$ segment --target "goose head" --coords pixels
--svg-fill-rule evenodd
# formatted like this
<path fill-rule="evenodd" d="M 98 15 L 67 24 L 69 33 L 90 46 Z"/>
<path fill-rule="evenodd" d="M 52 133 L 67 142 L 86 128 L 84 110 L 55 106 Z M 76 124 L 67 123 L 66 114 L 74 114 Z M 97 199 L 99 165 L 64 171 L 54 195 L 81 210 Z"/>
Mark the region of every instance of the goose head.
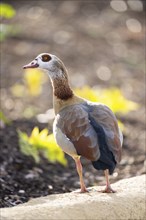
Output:
<path fill-rule="evenodd" d="M 57 78 L 61 77 L 66 78 L 67 76 L 67 71 L 62 61 L 56 56 L 52 54 L 47 53 L 44 53 L 40 54 L 32 61 L 28 64 L 24 66 L 23 65 L 23 69 L 35 68 L 39 68 L 45 70 L 47 70 L 48 73 L 51 78 Z"/>

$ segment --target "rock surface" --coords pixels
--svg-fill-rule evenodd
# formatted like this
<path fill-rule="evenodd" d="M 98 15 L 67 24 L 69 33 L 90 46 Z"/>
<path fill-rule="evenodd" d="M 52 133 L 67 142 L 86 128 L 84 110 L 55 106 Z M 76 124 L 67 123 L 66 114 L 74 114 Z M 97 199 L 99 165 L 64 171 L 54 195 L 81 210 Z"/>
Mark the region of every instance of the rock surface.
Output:
<path fill-rule="evenodd" d="M 1 209 L 1 220 L 38 220 L 55 220 L 59 219 L 63 220 L 67 219 L 69 220 L 80 219 L 105 220 L 121 220 L 130 220 L 145 219 L 146 212 L 146 208 L 145 204 L 146 200 L 145 195 L 145 175 L 139 176 L 122 180 L 112 185 L 112 187 L 118 192 L 113 194 L 109 194 L 101 193 L 100 191 L 104 187 L 95 187 L 89 188 L 89 193 L 81 194 L 77 191 L 70 193 L 52 195 L 31 200 L 27 203 L 10 208 L 5 208 Z"/>

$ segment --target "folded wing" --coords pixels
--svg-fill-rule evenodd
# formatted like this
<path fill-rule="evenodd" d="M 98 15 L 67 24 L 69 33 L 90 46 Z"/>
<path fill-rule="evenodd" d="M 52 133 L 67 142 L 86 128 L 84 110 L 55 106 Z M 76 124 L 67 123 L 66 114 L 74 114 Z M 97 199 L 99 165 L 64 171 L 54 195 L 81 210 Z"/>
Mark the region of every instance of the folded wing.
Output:
<path fill-rule="evenodd" d="M 92 161 L 97 161 L 100 157 L 100 145 L 99 147 L 101 137 L 98 136 L 101 134 L 96 131 L 95 127 L 102 127 L 105 135 L 104 136 L 108 148 L 112 153 L 116 161 L 116 162 L 120 162 L 121 158 L 122 140 L 122 134 L 119 129 L 116 118 L 112 111 L 106 106 L 102 104 L 91 103 L 86 101 L 85 103 L 69 106 L 65 108 L 59 113 L 57 122 L 56 126 L 61 129 L 61 130 L 66 136 L 73 144 L 78 154 Z M 92 123 L 94 120 L 94 126 Z"/>
<path fill-rule="evenodd" d="M 119 163 L 121 159 L 121 155 L 123 138 L 122 134 L 118 126 L 117 120 L 115 116 L 111 110 L 105 105 L 101 104 L 90 104 L 89 102 L 88 107 L 89 110 L 90 108 L 90 112 L 88 109 L 90 116 L 90 117 L 94 118 L 94 121 L 103 128 L 105 134 L 106 142 L 110 151 L 112 152 L 116 161 L 117 162 Z"/>
<path fill-rule="evenodd" d="M 87 110 L 84 110 L 83 106 L 79 104 L 80 105 L 75 105 L 69 106 L 64 109 L 59 113 L 58 118 L 56 125 L 66 136 L 73 144 L 78 154 L 92 161 L 96 160 L 100 157 L 100 153 L 98 144 L 98 140 L 97 135 L 95 131 L 90 123 L 88 116 L 88 112 L 85 111 Z"/>

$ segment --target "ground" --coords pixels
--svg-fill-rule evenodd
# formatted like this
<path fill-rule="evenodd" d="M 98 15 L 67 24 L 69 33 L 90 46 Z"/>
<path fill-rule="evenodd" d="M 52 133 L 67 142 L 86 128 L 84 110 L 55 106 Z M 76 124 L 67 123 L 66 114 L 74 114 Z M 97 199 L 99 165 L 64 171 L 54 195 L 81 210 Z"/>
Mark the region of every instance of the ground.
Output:
<path fill-rule="evenodd" d="M 127 98 L 138 103 L 140 107 L 136 110 L 125 115 L 118 114 L 117 117 L 121 120 L 124 125 L 124 139 L 122 160 L 111 177 L 111 182 L 145 173 L 144 165 L 145 157 L 145 144 L 144 140 L 145 122 L 144 117 L 145 111 L 144 102 L 145 98 L 144 71 L 145 56 L 144 55 L 144 12 L 132 11 L 129 5 L 127 11 L 118 13 L 110 7 L 108 0 L 106 5 L 103 1 L 98 2 L 68 1 L 49 1 L 29 2 L 23 1 L 20 3 L 12 3 L 16 11 L 16 16 L 7 23 L 13 24 L 17 30 L 17 34 L 10 35 L 1 45 L 1 106 L 4 113 L 10 120 L 12 124 L 2 126 L 0 136 L 1 153 L 0 157 L 1 165 L 1 207 L 6 207 L 13 206 L 27 201 L 33 197 L 45 196 L 49 194 L 69 192 L 79 188 L 79 181 L 74 162 L 70 157 L 66 156 L 68 160 L 68 167 L 63 167 L 62 165 L 49 163 L 46 159 L 42 158 L 41 163 L 36 164 L 33 158 L 23 155 L 20 151 L 18 143 L 17 128 L 29 134 L 36 124 L 41 129 L 48 127 L 51 132 L 52 126 L 37 121 L 36 116 L 39 113 L 43 113 L 48 109 L 52 108 L 52 90 L 49 80 L 44 84 L 42 94 L 36 98 L 32 97 L 24 98 L 15 97 L 11 92 L 11 88 L 14 84 L 23 82 L 23 73 L 22 66 L 31 61 L 35 56 L 44 51 L 48 51 L 57 55 L 63 60 L 69 71 L 70 81 L 72 87 L 79 87 L 86 85 L 102 88 L 118 87 Z M 87 186 L 98 185 L 105 185 L 105 180 L 102 172 L 97 172 L 92 166 L 90 162 L 82 158 L 84 170 L 84 178 Z M 132 18 L 138 20 L 143 30 L 137 31 L 135 22 L 135 32 L 132 32 L 126 27 L 127 21 Z M 36 115 L 29 119 L 26 118 L 25 109 L 30 106 L 34 106 L 37 108 Z M 108 80 L 104 80 L 97 68 L 105 66 L 110 74 Z"/>

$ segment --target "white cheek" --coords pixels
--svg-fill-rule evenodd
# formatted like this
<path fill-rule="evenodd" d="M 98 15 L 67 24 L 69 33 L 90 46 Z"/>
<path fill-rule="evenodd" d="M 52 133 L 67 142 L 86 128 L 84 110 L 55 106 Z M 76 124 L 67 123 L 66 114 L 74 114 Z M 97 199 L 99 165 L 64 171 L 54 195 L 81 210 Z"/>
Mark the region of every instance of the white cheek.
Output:
<path fill-rule="evenodd" d="M 42 62 L 42 65 L 44 69 L 48 69 L 49 70 L 51 66 L 52 65 L 48 64 L 48 62 Z"/>
<path fill-rule="evenodd" d="M 59 77 L 64 77 L 63 72 L 62 74 L 62 70 L 57 68 L 52 61 L 46 62 L 41 61 L 43 60 L 38 60 L 39 68 L 45 70 L 47 70 L 48 75 L 52 78 L 50 79 L 61 78 Z"/>
<path fill-rule="evenodd" d="M 45 69 L 49 70 L 50 68 L 50 64 L 47 63 L 49 62 L 44 62 L 40 60 L 38 62 L 39 66 L 41 69 Z"/>

